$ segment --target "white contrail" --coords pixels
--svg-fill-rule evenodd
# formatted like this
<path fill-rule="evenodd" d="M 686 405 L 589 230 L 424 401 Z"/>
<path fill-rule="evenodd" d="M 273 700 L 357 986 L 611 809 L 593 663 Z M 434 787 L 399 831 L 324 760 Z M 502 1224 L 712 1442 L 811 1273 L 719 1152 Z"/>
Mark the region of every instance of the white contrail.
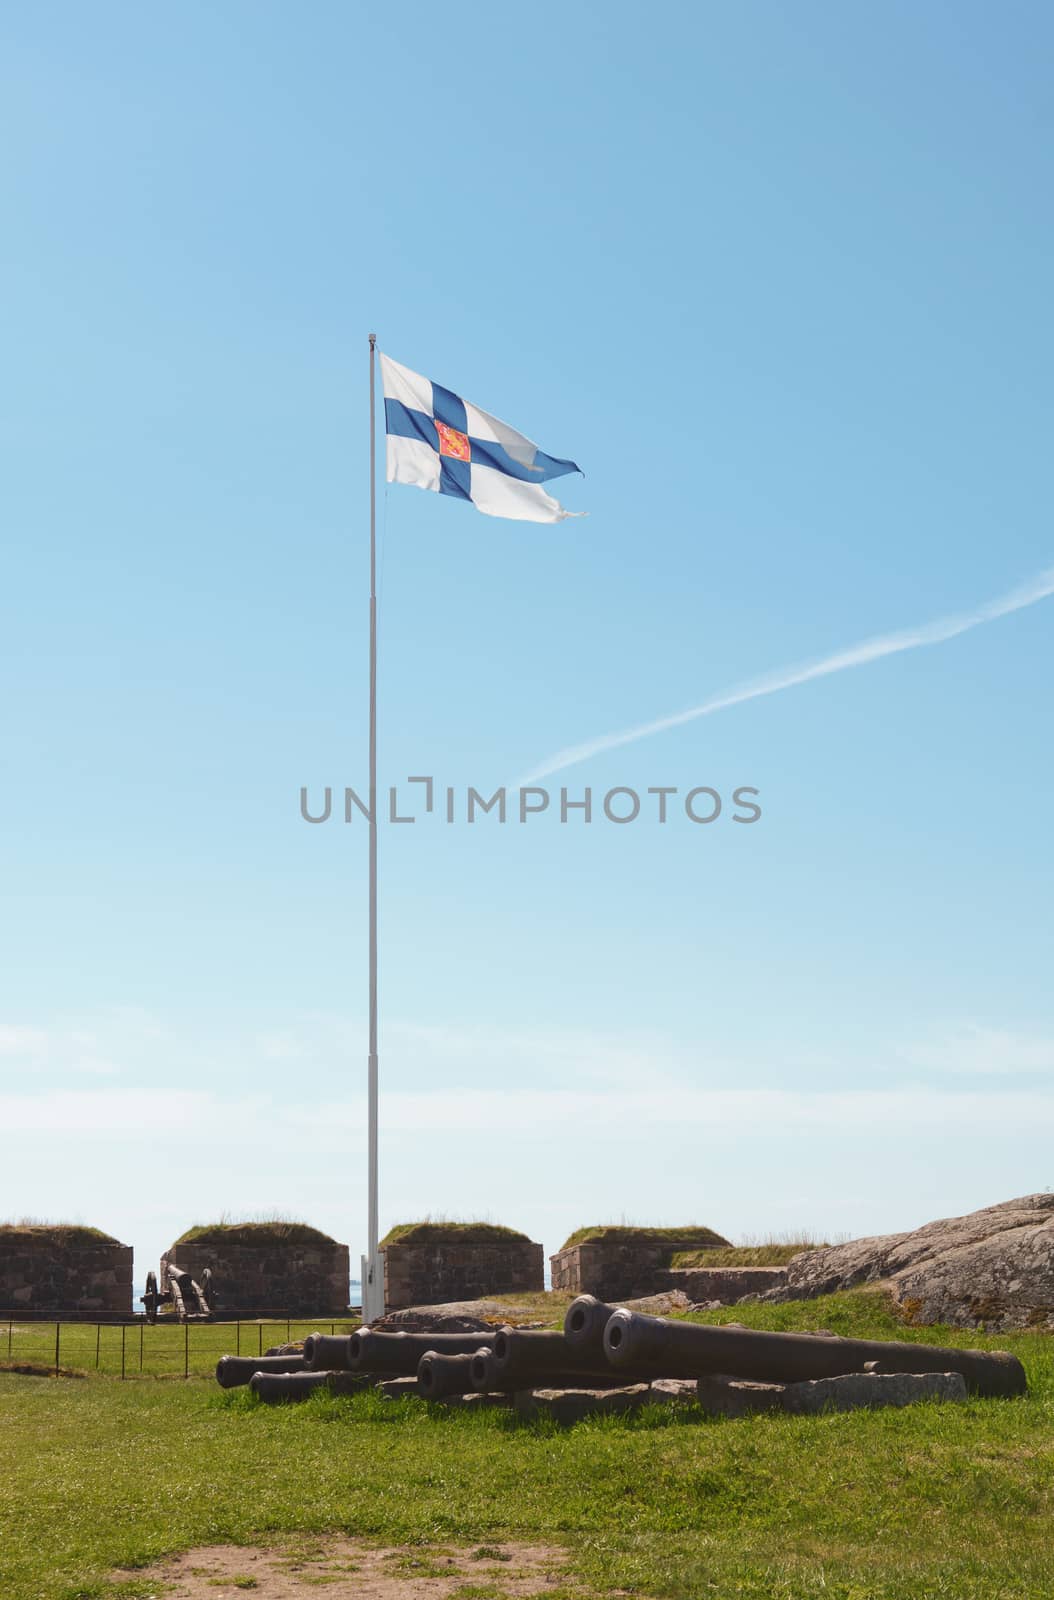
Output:
<path fill-rule="evenodd" d="M 1050 567 L 1012 591 L 969 612 L 940 619 L 916 628 L 873 637 L 836 653 L 808 663 L 776 669 L 760 677 L 723 692 L 698 705 L 619 732 L 603 735 L 555 753 L 520 780 L 518 786 L 531 784 L 607 750 L 623 746 L 727 708 L 819 678 L 915 648 L 941 643 L 987 622 L 1032 605 L 1054 593 L 1054 567 Z"/>

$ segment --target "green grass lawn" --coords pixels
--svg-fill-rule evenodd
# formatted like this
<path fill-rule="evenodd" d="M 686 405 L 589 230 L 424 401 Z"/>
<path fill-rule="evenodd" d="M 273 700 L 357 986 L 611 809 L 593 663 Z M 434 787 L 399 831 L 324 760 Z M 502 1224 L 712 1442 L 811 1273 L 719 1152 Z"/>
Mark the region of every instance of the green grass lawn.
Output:
<path fill-rule="evenodd" d="M 1027 1399 L 806 1418 L 773 1416 L 731 1421 L 655 1409 L 631 1419 L 593 1420 L 564 1431 L 494 1412 L 464 1413 L 364 1396 L 278 1409 L 261 1408 L 244 1390 L 225 1396 L 205 1382 L 76 1381 L 0 1376 L 0 1595 L 5 1600 L 67 1600 L 157 1594 L 135 1580 L 134 1569 L 178 1548 L 219 1541 L 242 1542 L 336 1529 L 389 1542 L 484 1543 L 519 1537 L 564 1544 L 588 1594 L 625 1588 L 660 1596 L 750 1597 L 754 1600 L 981 1600 L 1054 1596 L 1054 1339 L 1039 1334 L 987 1338 L 935 1329 L 905 1330 L 874 1293 L 858 1292 L 804 1304 L 740 1307 L 698 1319 L 1011 1348 L 1026 1362 L 1033 1390 Z M 113 1568 L 124 1568 L 117 1589 L 106 1578 Z"/>

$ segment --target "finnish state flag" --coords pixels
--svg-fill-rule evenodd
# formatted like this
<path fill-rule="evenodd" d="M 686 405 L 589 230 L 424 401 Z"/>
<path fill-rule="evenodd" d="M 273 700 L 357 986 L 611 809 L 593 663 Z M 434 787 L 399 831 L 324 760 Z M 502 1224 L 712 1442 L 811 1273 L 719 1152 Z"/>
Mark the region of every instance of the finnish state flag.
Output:
<path fill-rule="evenodd" d="M 580 470 L 574 462 L 552 458 L 512 427 L 382 354 L 380 358 L 386 418 L 388 481 L 405 483 L 468 500 L 485 514 L 519 520 L 552 523 L 580 513 L 568 512 L 540 486 L 544 480 Z"/>

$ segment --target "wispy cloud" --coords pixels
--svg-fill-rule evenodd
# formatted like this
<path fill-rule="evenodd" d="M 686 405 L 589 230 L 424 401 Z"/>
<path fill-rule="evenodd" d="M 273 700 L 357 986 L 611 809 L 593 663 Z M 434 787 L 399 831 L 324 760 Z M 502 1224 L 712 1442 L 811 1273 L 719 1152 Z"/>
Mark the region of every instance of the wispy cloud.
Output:
<path fill-rule="evenodd" d="M 887 1089 L 819 1091 L 764 1089 L 670 1089 L 658 1096 L 649 1089 L 579 1090 L 450 1088 L 381 1096 L 382 1124 L 400 1137 L 432 1141 L 441 1133 L 447 1141 L 515 1130 L 520 1138 L 533 1133 L 553 1143 L 577 1144 L 583 1126 L 594 1133 L 665 1129 L 684 1136 L 691 1130 L 736 1135 L 894 1130 L 903 1127 L 1034 1132 L 1039 1128 L 1054 1129 L 1054 1092 L 939 1090 L 918 1085 Z M 312 1160 L 321 1150 L 362 1151 L 366 1140 L 359 1097 L 324 1101 L 286 1100 L 279 1120 L 270 1096 L 230 1097 L 206 1090 L 143 1089 L 119 1093 L 103 1088 L 0 1095 L 0 1125 L 27 1138 L 41 1136 L 52 1149 L 59 1140 L 80 1143 L 86 1135 L 137 1149 L 145 1127 L 164 1126 L 168 1133 L 192 1133 L 199 1151 L 234 1144 L 254 1155 L 273 1146 L 287 1152 L 289 1161 Z"/>
<path fill-rule="evenodd" d="M 463 1216 L 489 1215 L 523 1228 L 552 1248 L 582 1220 L 612 1219 L 630 1212 L 634 1221 L 706 1220 L 726 1233 L 798 1226 L 871 1234 L 970 1209 L 1050 1182 L 1046 1156 L 1054 1136 L 1054 1096 L 1040 1084 L 983 1086 L 910 1084 L 851 1089 L 709 1088 L 681 1082 L 656 1089 L 644 1069 L 635 1084 L 539 1086 L 514 1073 L 512 1085 L 430 1087 L 380 1096 L 384 1225 L 439 1208 Z M 365 1219 L 366 1128 L 361 1093 L 307 1094 L 301 1074 L 295 1084 L 233 1093 L 221 1080 L 200 1089 L 79 1084 L 0 1093 L 0 1126 L 6 1136 L 0 1174 L 0 1217 L 33 1214 L 81 1218 L 134 1244 L 140 1274 L 192 1222 L 277 1208 L 304 1217 L 359 1250 Z M 129 1187 L 129 1179 L 167 1138 L 181 1150 L 181 1184 Z M 903 1178 L 893 1196 L 885 1177 L 891 1148 L 903 1158 Z M 772 1181 L 758 1186 L 759 1162 Z"/>
<path fill-rule="evenodd" d="M 921 1041 L 900 1050 L 899 1057 L 913 1066 L 941 1073 L 1002 1076 L 1037 1073 L 1054 1073 L 1054 1036 L 1028 1034 L 972 1024 L 944 1035 Z"/>
<path fill-rule="evenodd" d="M 513 787 L 536 782 L 608 750 L 621 747 L 731 707 L 899 653 L 945 642 L 982 625 L 1030 606 L 1054 594 L 1054 566 L 1006 594 L 968 612 L 945 617 L 917 627 L 873 637 L 811 662 L 780 668 L 725 691 L 693 707 L 621 731 L 599 736 L 554 753 L 522 778 Z"/>
<path fill-rule="evenodd" d="M 0 1023 L 0 1057 L 17 1057 L 36 1056 L 46 1051 L 50 1038 L 48 1031 L 42 1028 L 17 1024 L 8 1024 Z"/>
<path fill-rule="evenodd" d="M 230 1124 L 216 1130 L 210 1139 L 211 1119 L 221 1110 L 242 1117 L 259 1114 L 250 1104 L 226 1103 L 209 1091 L 135 1089 L 119 1091 L 101 1088 L 0 1094 L 0 1124 L 8 1134 L 41 1135 L 50 1147 L 58 1139 L 69 1138 L 80 1144 L 85 1138 L 102 1139 L 133 1148 L 144 1140 L 144 1130 L 164 1128 L 165 1136 L 193 1132 L 195 1137 L 219 1145 Z"/>

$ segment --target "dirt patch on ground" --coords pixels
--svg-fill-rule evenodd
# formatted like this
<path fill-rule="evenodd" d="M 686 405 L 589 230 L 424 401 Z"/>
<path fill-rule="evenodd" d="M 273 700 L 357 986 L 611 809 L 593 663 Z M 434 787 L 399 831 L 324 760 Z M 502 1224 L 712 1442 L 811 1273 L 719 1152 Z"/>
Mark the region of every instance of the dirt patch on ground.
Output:
<path fill-rule="evenodd" d="M 57 1369 L 52 1365 L 38 1363 L 3 1360 L 0 1364 L 0 1373 L 39 1377 L 86 1378 L 86 1372 L 76 1369 L 61 1367 Z"/>
<path fill-rule="evenodd" d="M 303 1600 L 323 1594 L 330 1600 L 480 1600 L 513 1600 L 546 1595 L 570 1583 L 566 1570 L 566 1552 L 558 1548 L 501 1542 L 465 1549 L 453 1547 L 375 1547 L 340 1535 L 267 1548 L 226 1545 L 198 1548 L 136 1574 L 144 1595 L 151 1593 L 151 1580 L 156 1583 L 158 1600 L 237 1600 L 246 1594 L 258 1594 L 261 1600 Z M 113 1575 L 115 1581 L 127 1582 L 127 1574 Z"/>

